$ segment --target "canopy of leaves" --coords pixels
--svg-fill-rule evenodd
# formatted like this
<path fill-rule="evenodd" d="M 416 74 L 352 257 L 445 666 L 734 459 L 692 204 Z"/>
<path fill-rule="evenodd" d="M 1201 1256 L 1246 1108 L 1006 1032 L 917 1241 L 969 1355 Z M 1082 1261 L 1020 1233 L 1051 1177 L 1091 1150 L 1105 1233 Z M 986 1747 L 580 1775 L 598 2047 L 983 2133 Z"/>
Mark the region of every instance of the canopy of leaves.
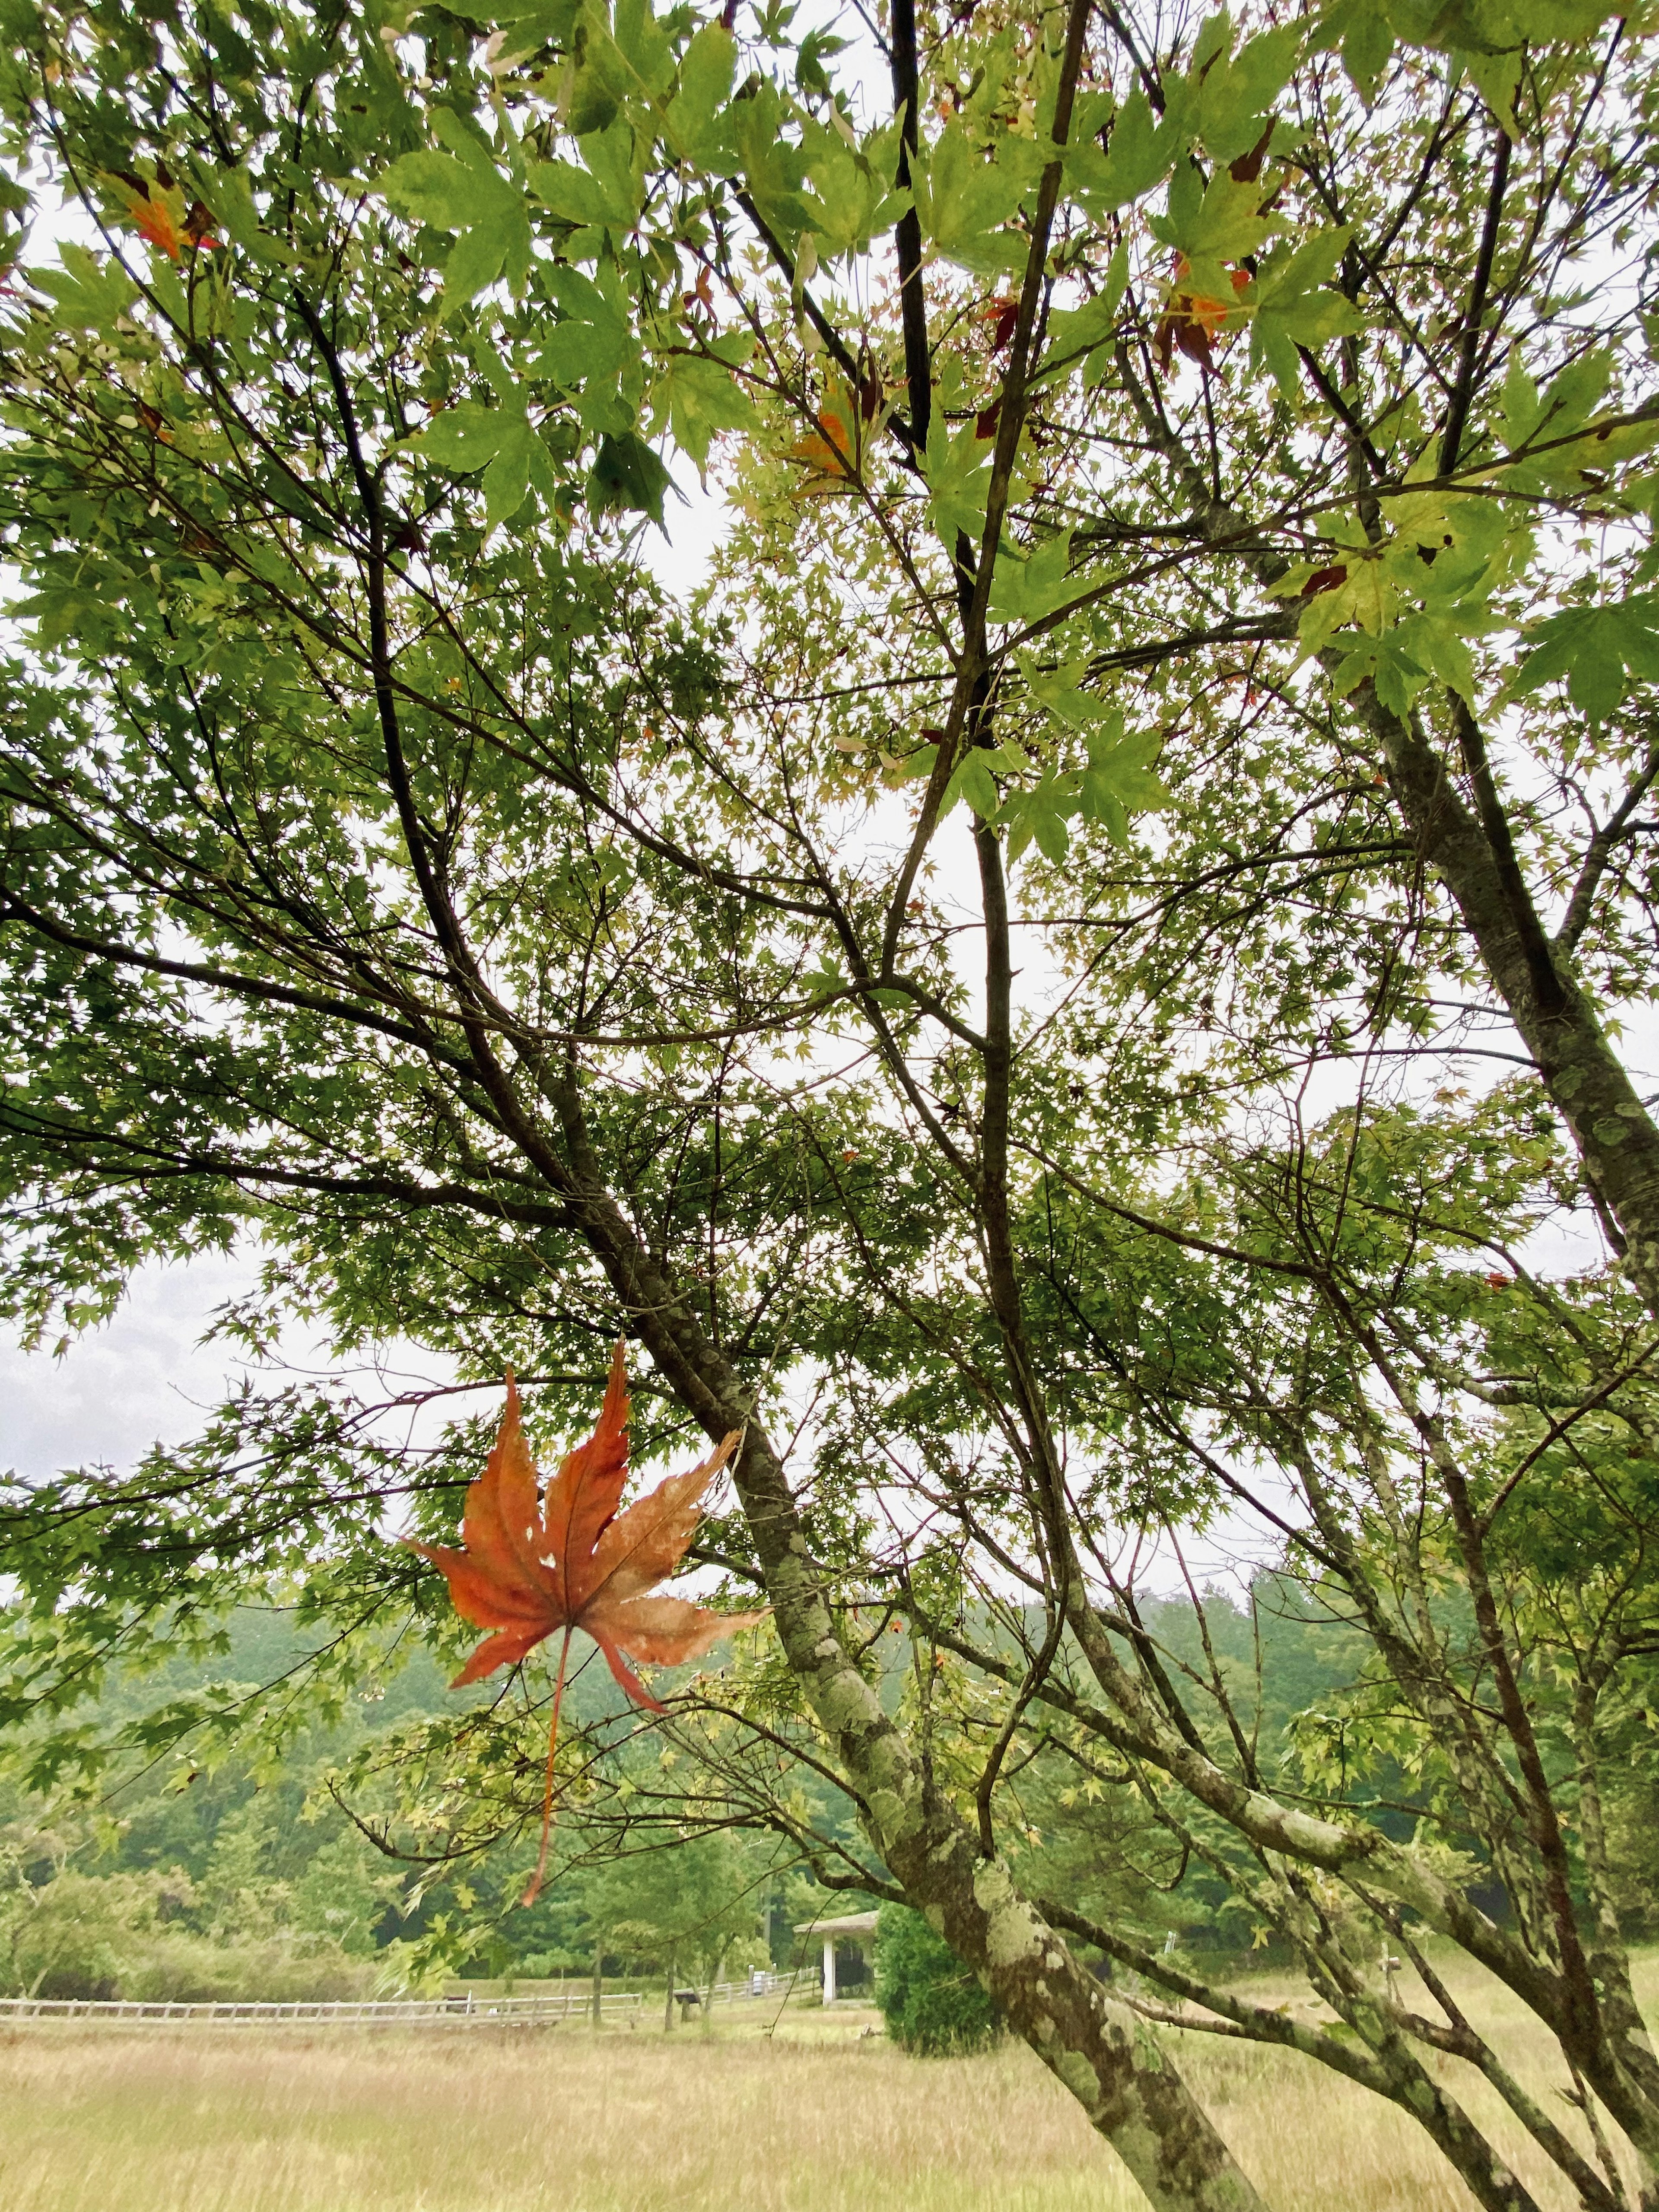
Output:
<path fill-rule="evenodd" d="M 629 1765 L 627 1713 L 601 1712 L 560 1748 L 561 1801 L 611 1842 L 754 1827 L 827 1887 L 927 1906 L 1034 2048 L 1058 2002 L 1108 2115 L 1140 2019 L 1211 2000 L 1413 2111 L 1487 2205 L 1528 2202 L 1428 2061 L 1464 2030 L 1398 2016 L 1369 1962 L 1422 1927 L 1470 1948 L 1560 2040 L 1562 2063 L 1659 2173 L 1659 2097 L 1630 1989 L 1608 1804 L 1651 1731 L 1659 1132 L 1618 1037 L 1654 969 L 1652 43 L 1643 11 L 1382 0 L 1188 21 L 1084 7 L 892 22 L 893 107 L 782 12 L 722 20 L 575 0 L 483 25 L 439 9 L 96 4 L 7 12 L 0 531 L 20 590 L 0 684 L 0 1158 L 6 1314 L 40 1345 L 98 1322 L 141 1261 L 240 1247 L 263 1270 L 222 1331 L 257 1354 L 302 1325 L 345 1358 L 403 1338 L 452 1379 L 396 1405 L 273 1373 L 133 1470 L 73 1470 L 7 1492 L 5 1717 L 37 1781 L 100 1777 L 115 1747 L 76 1713 L 108 1663 L 212 1646 L 239 1595 L 276 1596 L 323 1632 L 305 1676 L 314 1711 L 419 1634 L 455 1642 L 436 1589 L 390 1537 L 445 1546 L 487 1450 L 483 1394 L 512 1364 L 533 1437 L 583 1432 L 618 1334 L 639 1346 L 635 1455 L 743 1437 L 688 1561 L 772 1603 L 775 1628 L 660 1723 L 681 1768 Z M 532 1815 L 548 1680 L 529 1651 L 489 1714 L 424 1722 L 349 1778 L 441 1881 Z M 1273 1601 L 1352 1659 L 1342 1692 L 1273 1712 L 1243 1650 L 1152 1620 L 1147 1577 L 1184 1574 L 1194 1537 L 1274 1564 Z M 1290 2031 L 1148 1948 L 1144 1900 L 1186 1882 L 1297 1960 L 1340 2027 Z M 637 556 L 698 478 L 717 488 L 729 524 L 703 591 L 677 605 Z M 200 1692 L 147 1717 L 151 1744 L 254 1730 L 273 1757 L 300 1705 Z M 1249 2200 L 1172 2069 L 1159 2080 L 1199 2206 Z M 1093 1914 L 1039 1885 L 1045 1823 L 1123 1869 Z M 1005 1947 L 988 1882 L 1042 1898 L 1060 1983 Z M 1610 2186 L 1512 2083 L 1514 2117 L 1589 2204 Z M 1100 1997 L 1059 1937 L 1097 1944 L 1145 1985 Z M 52 258 L 20 219 L 57 192 L 83 233 Z"/>

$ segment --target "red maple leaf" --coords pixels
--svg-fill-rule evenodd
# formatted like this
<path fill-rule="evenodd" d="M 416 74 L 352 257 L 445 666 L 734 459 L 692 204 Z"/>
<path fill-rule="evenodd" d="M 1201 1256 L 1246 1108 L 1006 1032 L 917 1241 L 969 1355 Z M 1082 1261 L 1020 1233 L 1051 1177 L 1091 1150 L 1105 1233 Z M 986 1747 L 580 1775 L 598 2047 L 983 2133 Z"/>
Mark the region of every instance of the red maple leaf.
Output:
<path fill-rule="evenodd" d="M 153 186 L 142 197 L 130 198 L 127 210 L 141 236 L 174 262 L 179 261 L 183 246 L 213 250 L 219 242 L 209 234 L 214 220 L 210 212 L 198 198 L 184 210 L 181 195 Z"/>
<path fill-rule="evenodd" d="M 163 198 L 148 196 L 131 202 L 129 210 L 141 236 L 175 262 L 180 258 L 179 232 L 172 210 Z"/>
<path fill-rule="evenodd" d="M 733 1431 L 700 1464 L 618 1510 L 628 1474 L 625 1353 L 617 1343 L 599 1423 L 590 1438 L 568 1454 L 541 1498 L 538 1475 L 522 1431 L 517 1389 L 509 1371 L 507 1408 L 484 1472 L 467 1486 L 462 1525 L 463 1549 L 411 1542 L 410 1547 L 443 1571 L 458 1613 L 476 1626 L 491 1630 L 450 1685 L 464 1686 L 525 1656 L 555 1631 L 563 1631 L 551 1723 L 540 1857 L 524 1902 L 533 1902 L 544 1873 L 551 1822 L 554 1759 L 571 1636 L 578 1626 L 594 1639 L 629 1700 L 656 1713 L 666 1710 L 642 1683 L 627 1659 L 678 1666 L 697 1658 L 733 1630 L 756 1625 L 764 1613 L 721 1615 L 674 1596 L 646 1595 L 678 1565 L 696 1529 L 703 1494 L 738 1446 L 740 1432 Z"/>
<path fill-rule="evenodd" d="M 214 221 L 211 212 L 199 198 L 191 204 L 186 214 L 183 234 L 185 240 L 191 245 L 205 250 L 217 250 L 219 241 L 210 234 Z"/>
<path fill-rule="evenodd" d="M 1303 585 L 1300 597 L 1309 599 L 1338 588 L 1347 580 L 1347 565 L 1343 562 L 1335 562 L 1315 570 Z"/>
<path fill-rule="evenodd" d="M 1182 289 L 1182 282 L 1190 272 L 1186 257 L 1177 255 L 1175 283 L 1170 307 L 1160 322 L 1154 342 L 1161 371 L 1168 373 L 1173 346 L 1207 371 L 1213 366 L 1212 342 L 1237 322 L 1237 308 L 1231 303 Z M 1252 282 L 1251 271 L 1241 266 L 1229 272 L 1234 294 L 1242 294 Z"/>
<path fill-rule="evenodd" d="M 990 350 L 994 354 L 1010 343 L 1017 324 L 1019 303 L 1018 298 L 1007 298 L 998 296 L 981 305 L 977 311 L 980 319 L 991 324 Z"/>

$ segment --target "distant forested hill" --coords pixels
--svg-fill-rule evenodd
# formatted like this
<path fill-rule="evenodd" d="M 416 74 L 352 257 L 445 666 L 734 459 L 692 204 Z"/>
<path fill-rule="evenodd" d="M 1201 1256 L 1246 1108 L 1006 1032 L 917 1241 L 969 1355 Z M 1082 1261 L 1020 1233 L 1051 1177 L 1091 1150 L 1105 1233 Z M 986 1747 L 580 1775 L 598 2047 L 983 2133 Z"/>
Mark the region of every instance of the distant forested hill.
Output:
<path fill-rule="evenodd" d="M 559 1832 L 565 1865 L 532 1910 L 516 1909 L 534 1838 L 510 1832 L 445 1873 L 376 1848 L 374 1792 L 337 1780 L 352 1756 L 407 1743 L 418 1724 L 485 1704 L 496 1685 L 453 1693 L 433 1655 L 416 1645 L 382 1680 L 342 1700 L 331 1724 L 306 1729 L 278 1765 L 258 1766 L 239 1755 L 191 1760 L 189 1742 L 149 1757 L 130 1748 L 109 1768 L 102 1796 L 64 1802 L 8 1784 L 0 1796 L 0 1983 L 65 1994 L 240 1995 L 343 1994 L 404 1984 L 423 1970 L 542 1973 L 659 1968 L 677 1955 L 683 1972 L 793 1956 L 793 1925 L 859 1901 L 824 1892 L 779 1838 L 710 1822 L 714 1832 L 650 1838 L 619 1860 L 573 1818 Z M 1281 1784 L 1312 1741 L 1340 1779 L 1345 1730 L 1373 1747 L 1350 1792 L 1398 1836 L 1411 1835 L 1410 1781 L 1375 1755 L 1375 1729 L 1360 1726 L 1362 1639 L 1291 1585 L 1261 1578 L 1253 1611 L 1211 1592 L 1200 1613 L 1184 1597 L 1144 1605 L 1139 1624 L 1203 1711 L 1206 1684 L 1218 1674 L 1264 1767 Z M 1224 1882 L 1152 1827 L 1136 1797 L 1054 1748 L 1032 1761 L 1021 1784 L 1028 1819 L 1012 1845 L 1030 1890 L 1138 1923 L 1147 1941 L 1248 1956 L 1258 1937 Z M 213 1681 L 279 1699 L 312 1647 L 289 1614 L 247 1609 L 233 1615 Z M 200 1691 L 204 1668 L 185 1657 L 109 1690 L 85 1726 L 115 1737 L 161 1703 Z M 1650 1812 L 1637 1784 L 1617 1808 L 1633 1921 L 1646 1909 L 1640 1831 Z M 577 1726 L 613 1721 L 623 1710 L 607 1671 L 590 1663 L 572 1680 L 569 1715 Z M 647 1727 L 619 1738 L 632 1789 L 647 1797 L 665 1752 Z M 891 1699 L 905 1695 L 908 1638 L 881 1637 L 877 1646 Z M 851 1834 L 850 1808 L 826 1784 L 817 1787 L 812 1814 L 823 1832 Z M 670 1753 L 676 1788 L 688 1789 L 680 1753 Z"/>

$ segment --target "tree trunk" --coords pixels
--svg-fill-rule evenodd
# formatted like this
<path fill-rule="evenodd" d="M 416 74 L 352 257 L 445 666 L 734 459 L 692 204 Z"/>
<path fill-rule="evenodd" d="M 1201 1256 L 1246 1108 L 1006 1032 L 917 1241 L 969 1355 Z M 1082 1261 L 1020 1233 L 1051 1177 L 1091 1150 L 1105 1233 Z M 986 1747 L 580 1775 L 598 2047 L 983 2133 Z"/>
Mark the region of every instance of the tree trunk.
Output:
<path fill-rule="evenodd" d="M 604 1943 L 602 1938 L 595 1942 L 592 1979 L 591 2008 L 592 2024 L 597 2031 L 602 2025 L 603 1972 Z"/>
<path fill-rule="evenodd" d="M 1418 727 L 1383 708 L 1368 684 L 1356 702 L 1381 748 L 1394 796 L 1424 859 L 1440 878 L 1455 905 L 1558 1112 L 1570 1130 L 1594 1194 L 1609 1212 L 1626 1242 L 1622 1260 L 1632 1284 L 1654 1313 L 1659 1316 L 1659 1128 L 1638 1097 L 1587 996 L 1546 934 L 1516 860 L 1502 809 L 1491 785 L 1480 732 L 1462 707 L 1457 715 L 1470 777 L 1484 804 L 1478 817 L 1467 807 L 1443 758 Z"/>
<path fill-rule="evenodd" d="M 1442 757 L 1425 735 L 1417 714 L 1403 720 L 1382 705 L 1369 679 L 1352 694 L 1352 704 L 1376 744 L 1396 805 L 1421 855 L 1455 902 L 1486 969 L 1578 1152 L 1593 1197 L 1623 1240 L 1621 1258 L 1630 1280 L 1655 1316 L 1659 1316 L 1659 1132 L 1571 969 L 1570 959 L 1550 941 L 1525 882 L 1477 723 L 1462 699 L 1453 699 L 1453 715 L 1476 806 L 1471 813 Z M 1166 454 L 1207 538 L 1245 544 L 1255 535 L 1247 518 L 1213 495 L 1206 475 L 1152 410 L 1130 373 L 1125 377 L 1149 437 Z M 1249 563 L 1265 588 L 1284 573 L 1282 558 L 1253 557 Z M 1345 655 L 1328 646 L 1317 656 L 1328 674 Z"/>
<path fill-rule="evenodd" d="M 732 1473 L 787 1660 L 832 1741 L 866 1834 L 913 1903 L 977 1975 L 1012 2025 L 1078 2100 L 1159 2212 L 1262 2212 L 1261 2201 L 1147 2025 L 1097 1982 L 1018 1890 L 1000 1861 L 983 1856 L 951 1806 L 939 1794 L 837 1635 L 786 1474 L 723 1352 L 709 1340 L 673 1281 L 644 1249 L 599 1175 L 573 1089 L 558 1097 L 571 1158 L 568 1182 L 572 1211 L 666 1383 L 712 1437 L 744 1431 Z"/>
<path fill-rule="evenodd" d="M 672 1954 L 668 1960 L 664 2020 L 664 2031 L 666 2034 L 672 2029 L 676 1985 L 676 1962 Z"/>

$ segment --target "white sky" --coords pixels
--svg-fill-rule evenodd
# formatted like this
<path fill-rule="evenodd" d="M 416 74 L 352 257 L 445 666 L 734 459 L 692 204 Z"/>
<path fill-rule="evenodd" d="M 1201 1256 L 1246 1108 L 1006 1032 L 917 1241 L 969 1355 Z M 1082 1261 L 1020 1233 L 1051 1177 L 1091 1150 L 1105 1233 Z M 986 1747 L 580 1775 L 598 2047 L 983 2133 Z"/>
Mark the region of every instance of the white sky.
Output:
<path fill-rule="evenodd" d="M 200 1408 L 221 1395 L 228 1367 L 222 1348 L 198 1348 L 214 1307 L 252 1285 L 252 1267 L 235 1261 L 203 1260 L 187 1267 L 146 1266 L 135 1276 L 126 1301 L 111 1324 L 78 1338 L 60 1361 L 46 1352 L 26 1354 L 13 1339 L 0 1345 L 0 1463 L 28 1478 L 40 1478 L 63 1468 L 99 1461 L 125 1468 L 154 1441 L 181 1442 L 198 1426 Z"/>

